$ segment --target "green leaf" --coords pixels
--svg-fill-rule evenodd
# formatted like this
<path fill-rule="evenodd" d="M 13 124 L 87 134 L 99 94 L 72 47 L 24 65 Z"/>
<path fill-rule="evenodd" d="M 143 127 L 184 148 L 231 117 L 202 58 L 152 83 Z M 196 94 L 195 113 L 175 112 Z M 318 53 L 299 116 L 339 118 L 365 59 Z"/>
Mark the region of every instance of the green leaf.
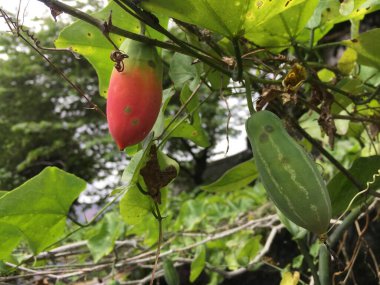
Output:
<path fill-rule="evenodd" d="M 121 178 L 121 182 L 127 187 L 137 182 L 139 177 L 140 170 L 143 165 L 150 150 L 150 149 L 152 142 L 151 140 L 146 146 L 144 149 L 140 150 L 136 153 L 134 155 L 125 169 L 123 173 Z"/>
<path fill-rule="evenodd" d="M 175 93 L 175 91 L 172 87 L 168 89 L 165 89 L 163 92 L 163 100 L 162 106 L 160 109 L 160 111 L 155 124 L 154 125 L 152 129 L 155 137 L 159 137 L 163 133 L 165 126 L 165 111 L 172 97 Z"/>
<path fill-rule="evenodd" d="M 171 259 L 167 258 L 166 258 L 163 263 L 164 274 L 164 278 L 165 280 L 168 285 L 179 285 L 180 283 L 179 276 L 177 271 Z"/>
<path fill-rule="evenodd" d="M 124 220 L 127 224 L 132 225 L 139 224 L 143 222 L 147 215 L 152 215 L 152 211 L 154 207 L 153 203 L 149 196 L 144 194 L 140 192 L 136 185 L 131 185 L 128 189 L 126 193 L 123 197 L 120 202 L 120 213 Z"/>
<path fill-rule="evenodd" d="M 248 160 L 233 167 L 228 170 L 216 181 L 212 183 L 207 185 L 201 186 L 201 189 L 212 192 L 230 192 L 238 190 L 246 186 L 259 176 L 254 161 L 255 160 Z"/>
<path fill-rule="evenodd" d="M 355 66 L 356 65 L 357 57 L 357 52 L 354 50 L 348 47 L 342 55 L 338 62 L 338 68 L 343 74 L 348 75 L 349 75 Z"/>
<path fill-rule="evenodd" d="M 0 222 L 0 239 L 1 243 L 0 248 L 0 260 L 8 260 L 8 259 L 12 252 L 18 245 L 24 237 L 23 238 L 23 233 L 20 231 L 18 227 L 11 224 Z"/>
<path fill-rule="evenodd" d="M 81 20 L 79 20 L 62 30 L 58 38 L 55 42 L 56 48 L 71 48 L 73 51 L 82 55 L 90 62 L 96 71 L 99 79 L 99 85 L 100 95 L 106 97 L 109 83 L 109 79 L 113 68 L 114 63 L 110 59 L 110 55 L 114 48 L 110 42 L 106 38 L 99 29 Z M 113 2 L 115 1 L 110 1 L 110 3 L 102 10 L 92 15 L 94 17 L 106 22 L 110 16 L 112 10 L 112 24 L 118 27 L 138 34 L 140 30 L 140 25 L 138 20 L 127 13 L 118 5 Z M 121 45 L 125 38 L 121 36 L 110 34 L 110 37 L 117 46 Z M 148 28 L 147 33 L 153 38 L 162 39 L 163 35 Z M 168 20 L 164 18 L 160 18 L 160 24 L 165 27 Z"/>
<path fill-rule="evenodd" d="M 179 53 L 175 53 L 172 57 L 170 63 L 169 75 L 173 82 L 176 89 L 181 90 L 185 83 L 189 82 L 189 86 L 192 91 L 195 89 L 200 82 L 201 67 L 201 63 L 193 64 L 193 58 Z"/>
<path fill-rule="evenodd" d="M 0 198 L 4 195 L 8 193 L 10 191 L 4 191 L 0 190 Z"/>
<path fill-rule="evenodd" d="M 176 160 L 173 159 L 164 153 L 160 150 L 158 150 L 157 155 L 157 157 L 160 169 L 163 170 L 170 166 L 174 166 L 177 171 L 177 175 L 179 173 L 180 167 Z"/>
<path fill-rule="evenodd" d="M 186 104 L 186 109 L 191 118 L 190 120 L 192 125 L 196 127 L 198 127 L 201 125 L 200 120 L 199 112 L 197 112 L 197 110 L 199 106 L 199 98 L 197 93 L 193 94 L 191 90 L 190 89 L 188 84 L 185 84 L 182 89 L 180 94 L 180 98 L 182 105 Z"/>
<path fill-rule="evenodd" d="M 144 161 L 144 157 L 146 156 L 147 150 L 140 150 L 134 155 L 125 169 L 122 175 L 121 182 L 122 180 L 123 185 L 131 185 L 129 184 L 134 183 L 138 180 L 139 172 L 140 168 L 141 168 Z"/>
<path fill-rule="evenodd" d="M 190 282 L 194 282 L 199 276 L 202 272 L 206 264 L 206 250 L 204 246 L 202 245 L 198 247 L 197 248 L 196 253 L 194 259 L 191 264 L 190 278 Z"/>
<path fill-rule="evenodd" d="M 242 29 L 242 24 L 249 5 L 251 1 L 243 0 L 232 1 L 230 0 L 210 0 L 206 1 L 202 0 L 152 0 L 148 1 L 142 1 L 141 5 L 145 9 L 152 11 L 153 13 L 162 14 L 176 19 L 203 27 L 231 38 L 235 35 L 240 34 Z"/>
<path fill-rule="evenodd" d="M 204 218 L 205 213 L 204 210 L 204 203 L 205 202 L 197 200 L 192 199 L 185 201 L 181 206 L 180 212 L 177 219 L 174 227 L 180 230 L 186 230 L 190 231 L 195 229 L 194 228 L 200 223 L 201 223 Z"/>
<path fill-rule="evenodd" d="M 279 46 L 290 45 L 293 39 L 295 39 L 301 35 L 316 6 L 318 1 L 313 0 L 311 1 L 295 1 L 292 7 L 285 10 L 283 9 L 269 20 L 257 25 L 250 26 L 246 30 L 246 37 L 261 46 Z M 271 1 L 272 4 L 277 6 L 277 2 L 283 2 L 281 1 Z"/>
<path fill-rule="evenodd" d="M 170 137 L 184 138 L 192 141 L 196 144 L 201 147 L 208 147 L 210 144 L 207 134 L 201 127 L 196 128 L 196 127 L 190 124 L 185 122 L 180 122 L 182 123 L 174 123 L 169 127 L 168 132 L 170 133 Z M 173 118 L 167 118 L 165 122 L 167 126 Z"/>
<path fill-rule="evenodd" d="M 340 3 L 339 12 L 341 15 L 346 16 L 350 15 L 353 12 L 354 8 L 354 0 L 345 0 Z"/>
<path fill-rule="evenodd" d="M 360 34 L 358 38 L 351 40 L 346 40 L 341 42 L 348 47 L 352 48 L 354 50 L 358 53 L 358 63 L 365 65 L 371 66 L 380 69 L 380 27 Z"/>
<path fill-rule="evenodd" d="M 247 266 L 254 258 L 258 253 L 261 248 L 260 239 L 261 241 L 261 236 L 254 236 L 253 238 L 249 239 L 239 251 L 238 250 L 237 259 L 238 263 L 243 266 Z"/>
<path fill-rule="evenodd" d="M 344 1 L 326 0 L 320 1 L 311 18 L 308 24 L 308 28 L 313 28 L 331 26 L 331 28 L 334 24 L 356 18 L 358 19 L 362 18 L 367 14 L 375 11 L 379 9 L 379 2 L 376 0 L 375 1 L 369 0 Z M 348 6 L 345 2 L 350 2 Z"/>
<path fill-rule="evenodd" d="M 113 212 L 105 214 L 103 221 L 102 219 L 102 224 L 98 233 L 89 239 L 87 244 L 95 262 L 97 262 L 103 257 L 109 254 L 113 250 L 115 243 L 117 239 L 121 234 L 123 230 L 123 224 L 120 218 L 120 216 Z"/>
<path fill-rule="evenodd" d="M 229 83 L 230 79 L 229 77 L 222 73 L 221 72 L 209 67 L 205 67 L 205 69 L 207 68 L 208 70 L 206 71 L 207 75 L 207 78 L 210 83 L 212 88 L 215 90 L 219 90 L 227 87 Z"/>
<path fill-rule="evenodd" d="M 59 240 L 64 234 L 67 214 L 72 203 L 86 187 L 86 182 L 79 178 L 55 167 L 47 167 L 39 174 L 12 191 L 4 195 L 0 199 L 0 241 L 0 258 L 8 256 L 12 251 L 21 239 L 26 239 L 34 254 L 40 252 Z"/>
<path fill-rule="evenodd" d="M 336 78 L 335 73 L 325 68 L 324 68 L 320 70 L 319 70 L 317 74 L 319 79 L 323 82 L 329 82 Z"/>
<path fill-rule="evenodd" d="M 340 215 L 346 209 L 350 202 L 353 198 L 359 191 L 353 183 L 345 176 L 339 172 L 332 179 L 327 185 L 329 192 L 332 204 L 333 216 Z M 373 176 L 380 168 L 380 156 L 376 156 L 364 157 L 359 158 L 355 160 L 352 166 L 349 170 L 350 174 L 360 183 L 365 187 L 366 183 L 373 180 Z M 367 197 L 366 195 L 362 195 L 353 203 L 352 207 L 356 206 L 363 202 Z M 375 182 L 371 187 L 374 189 L 379 189 L 380 185 L 380 180 L 378 177 Z"/>

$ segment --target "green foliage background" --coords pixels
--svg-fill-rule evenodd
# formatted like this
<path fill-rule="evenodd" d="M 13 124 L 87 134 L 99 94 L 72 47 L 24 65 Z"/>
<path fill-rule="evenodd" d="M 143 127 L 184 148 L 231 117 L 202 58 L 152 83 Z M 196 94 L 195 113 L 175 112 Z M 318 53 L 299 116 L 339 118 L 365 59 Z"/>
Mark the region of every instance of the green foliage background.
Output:
<path fill-rule="evenodd" d="M 376 205 L 379 186 L 380 67 L 380 28 L 360 26 L 380 8 L 380 1 L 315 1 L 185 0 L 113 1 L 93 14 L 81 14 L 73 7 L 58 1 L 41 0 L 57 10 L 82 18 L 64 28 L 49 21 L 46 29 L 38 35 L 44 45 L 51 45 L 54 38 L 56 48 L 70 49 L 81 56 L 79 60 L 69 53 L 50 52 L 54 63 L 66 73 L 71 81 L 83 87 L 93 103 L 104 109 L 109 79 L 113 64 L 108 55 L 128 37 L 159 46 L 165 67 L 163 104 L 153 132 L 140 144 L 127 148 L 125 153 L 118 153 L 108 134 L 105 119 L 99 112 L 87 109 L 87 104 L 69 85 L 51 71 L 51 66 L 16 37 L 1 37 L 2 49 L 9 57 L 0 61 L 0 190 L 0 199 L 0 280 L 27 280 L 31 277 L 22 273 L 29 270 L 52 281 L 70 284 L 100 277 L 110 284 L 129 284 L 148 281 L 153 270 L 158 247 L 162 250 L 155 277 L 163 277 L 169 285 L 190 282 L 202 284 L 222 284 L 226 279 L 271 268 L 272 280 L 296 284 L 299 279 L 288 272 L 302 272 L 300 284 L 307 284 L 312 277 L 316 285 L 330 284 L 319 276 L 315 266 L 320 245 L 316 237 L 297 226 L 276 210 L 268 199 L 251 157 L 231 162 L 215 181 L 208 181 L 205 171 L 218 172 L 210 162 L 218 142 L 236 134 L 235 126 L 228 125 L 230 116 L 241 124 L 253 109 L 253 102 L 281 115 L 291 134 L 308 150 L 320 167 L 332 198 L 334 218 L 342 218 L 342 224 L 329 233 L 326 242 L 353 250 L 352 244 L 360 248 L 362 239 L 350 228 L 361 213 L 368 213 L 366 223 L 375 229 L 377 225 L 371 214 Z M 70 215 L 70 207 L 89 182 L 109 177 L 111 173 L 120 175 L 119 182 L 90 220 L 80 222 Z M 161 190 L 162 204 L 158 205 L 148 194 L 140 170 L 149 163 L 152 144 L 158 144 L 157 161 L 162 172 L 172 165 L 179 173 L 179 178 Z M 375 245 L 368 242 L 362 262 L 356 262 L 353 272 L 372 272 L 372 263 L 365 258 L 379 255 Z M 276 250 L 276 238 L 285 236 L 293 247 L 292 254 L 285 259 Z M 366 193 L 353 203 L 349 213 L 345 211 L 351 200 L 364 188 Z M 336 257 L 343 263 L 352 262 L 351 258 L 339 252 Z M 141 20 L 147 24 L 147 37 L 139 34 Z M 342 237 L 348 228 L 355 238 L 348 243 Z M 295 62 L 303 67 L 307 76 L 302 77 L 295 68 Z M 122 174 L 118 171 L 125 155 L 129 160 Z M 21 29 L 20 34 L 31 40 L 30 34 Z M 318 259 L 323 266 L 328 260 L 326 256 Z M 368 273 L 366 283 L 377 278 Z M 184 267 L 189 274 L 179 274 Z M 228 107 L 233 99 L 236 107 Z M 328 280 L 332 277 L 322 269 Z M 337 27 L 347 27 L 342 33 Z M 56 260 L 64 264 L 58 268 Z"/>

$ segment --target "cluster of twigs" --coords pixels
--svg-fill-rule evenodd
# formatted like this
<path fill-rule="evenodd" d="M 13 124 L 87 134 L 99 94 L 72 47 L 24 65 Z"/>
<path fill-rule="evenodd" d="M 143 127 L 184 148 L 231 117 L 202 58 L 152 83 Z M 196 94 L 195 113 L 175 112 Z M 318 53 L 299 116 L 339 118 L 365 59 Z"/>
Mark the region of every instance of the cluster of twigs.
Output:
<path fill-rule="evenodd" d="M 120 279 L 120 284 L 144 284 L 150 281 L 151 273 L 140 279 L 131 281 L 122 281 L 123 276 L 137 269 L 153 269 L 156 258 L 156 249 L 146 249 L 138 239 L 128 239 L 121 241 L 116 241 L 114 250 L 112 255 L 104 258 L 98 263 L 94 263 L 88 260 L 87 262 L 78 262 L 77 258 L 87 255 L 90 260 L 90 253 L 87 247 L 87 241 L 81 241 L 67 244 L 39 254 L 35 256 L 26 257 L 23 265 L 16 265 L 9 262 L 5 263 L 20 273 L 5 277 L 0 277 L 0 281 L 6 282 L 14 280 L 36 280 L 46 278 L 57 281 L 58 280 L 66 281 L 74 277 L 87 277 L 96 272 L 103 271 L 108 273 L 107 279 Z M 270 230 L 269 234 L 263 247 L 258 255 L 253 259 L 248 267 L 239 269 L 234 271 L 227 271 L 221 267 L 216 267 L 208 264 L 207 268 L 220 274 L 227 278 L 231 278 L 247 271 L 254 265 L 263 262 L 263 257 L 267 254 L 276 235 L 280 231 L 282 227 L 276 215 L 271 215 L 253 220 L 242 217 L 232 225 L 212 232 L 204 233 L 190 232 L 192 233 L 178 233 L 164 238 L 160 255 L 160 260 L 174 255 L 178 256 L 174 261 L 175 268 L 192 262 L 191 251 L 195 248 L 209 242 L 225 238 L 244 230 L 251 230 L 266 229 Z M 175 241 L 184 237 L 193 238 L 194 242 L 190 245 L 174 247 L 170 245 L 176 242 Z M 155 277 L 156 278 L 163 276 L 162 264 L 159 264 Z M 38 267 L 31 264 L 37 261 L 45 261 L 46 265 Z M 190 256 L 185 258 L 179 256 Z"/>

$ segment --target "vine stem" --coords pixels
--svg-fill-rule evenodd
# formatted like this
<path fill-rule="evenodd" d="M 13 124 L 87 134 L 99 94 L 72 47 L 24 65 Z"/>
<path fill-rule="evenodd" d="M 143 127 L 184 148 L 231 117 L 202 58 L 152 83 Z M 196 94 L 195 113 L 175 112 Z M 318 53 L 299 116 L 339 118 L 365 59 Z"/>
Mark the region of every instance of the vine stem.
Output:
<path fill-rule="evenodd" d="M 320 279 L 318 275 L 318 271 L 310 254 L 309 251 L 308 247 L 305 241 L 305 239 L 297 239 L 296 242 L 297 243 L 301 253 L 304 257 L 304 258 L 310 269 L 314 280 L 314 284 L 317 285 L 322 285 L 320 281 Z"/>
<path fill-rule="evenodd" d="M 238 69 L 233 72 L 232 76 L 235 81 L 241 81 L 243 76 L 243 66 L 241 52 L 240 48 L 239 39 L 238 37 L 234 37 L 232 40 L 232 42 L 234 49 L 236 61 L 236 69 Z"/>
<path fill-rule="evenodd" d="M 155 208 L 155 212 L 154 216 L 155 216 L 158 222 L 159 230 L 159 235 L 157 244 L 157 248 L 155 257 L 154 268 L 153 268 L 151 277 L 150 281 L 150 285 L 153 285 L 153 283 L 155 279 L 155 274 L 157 270 L 158 266 L 158 262 L 160 255 L 161 246 L 163 238 L 163 231 L 162 222 L 163 218 L 162 218 L 160 210 L 157 202 L 155 200 L 154 202 Z"/>
<path fill-rule="evenodd" d="M 334 247 L 335 245 L 339 240 L 342 236 L 345 231 L 353 224 L 356 219 L 361 213 L 361 208 L 359 207 L 354 209 L 353 209 L 350 214 L 348 214 L 346 218 L 343 221 L 332 233 L 329 237 L 328 239 L 328 243 L 330 247 Z"/>
<path fill-rule="evenodd" d="M 246 90 L 245 94 L 246 94 L 247 105 L 251 116 L 254 112 L 255 112 L 252 99 L 252 95 L 251 82 L 249 76 L 245 75 L 244 76 L 245 86 Z"/>

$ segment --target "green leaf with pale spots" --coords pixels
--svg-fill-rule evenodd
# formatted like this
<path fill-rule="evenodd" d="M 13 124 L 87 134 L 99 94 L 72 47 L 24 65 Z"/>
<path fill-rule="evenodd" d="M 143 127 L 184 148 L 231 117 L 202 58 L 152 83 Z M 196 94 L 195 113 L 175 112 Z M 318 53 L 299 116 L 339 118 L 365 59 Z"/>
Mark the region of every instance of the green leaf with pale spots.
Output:
<path fill-rule="evenodd" d="M 0 199 L 0 260 L 9 256 L 9 255 L 22 239 L 26 239 L 34 254 L 42 251 L 63 237 L 67 214 L 72 203 L 86 187 L 86 182 L 79 178 L 55 167 L 47 167 L 39 174 L 26 182 L 17 188 L 4 195 Z"/>
<path fill-rule="evenodd" d="M 312 1 L 298 0 L 280 0 L 276 1 L 268 0 L 259 0 L 255 1 L 251 1 L 250 7 L 247 12 L 245 18 L 244 24 L 245 36 L 253 41 L 252 35 L 255 31 L 257 27 L 262 27 L 267 25 L 271 25 L 274 17 L 278 17 L 282 13 L 302 3 L 307 2 L 317 2 L 313 0 Z M 295 24 L 288 21 L 290 19 L 284 19 L 290 24 Z"/>
<path fill-rule="evenodd" d="M 356 51 L 358 55 L 358 60 L 357 58 L 358 63 L 369 66 L 375 67 L 380 69 L 380 28 L 376 28 L 360 34 L 358 38 L 352 40 L 348 40 L 342 41 L 343 44 L 351 48 Z"/>
<path fill-rule="evenodd" d="M 110 54 L 114 49 L 111 43 L 106 38 L 99 29 L 81 20 L 80 19 L 62 30 L 58 38 L 55 42 L 56 48 L 70 48 L 75 52 L 85 57 L 92 65 L 96 71 L 99 79 L 99 91 L 101 96 L 106 97 L 109 80 L 114 63 L 110 60 Z M 125 12 L 125 11 L 112 1 L 103 9 L 92 16 L 105 22 L 108 21 L 111 12 L 112 10 L 112 24 L 118 27 L 135 33 L 139 33 L 140 29 L 139 21 Z M 121 36 L 111 34 L 110 37 L 117 46 L 121 45 L 125 38 Z M 162 39 L 162 35 L 148 28 L 147 33 L 151 38 Z M 160 24 L 165 27 L 167 24 L 168 20 L 164 18 L 160 18 Z"/>
<path fill-rule="evenodd" d="M 246 29 L 246 37 L 260 46 L 275 47 L 290 45 L 293 39 L 297 39 L 302 35 L 304 40 L 308 40 L 307 30 L 304 29 L 312 15 L 314 10 L 318 3 L 319 2 L 315 0 L 309 1 L 297 1 L 297 3 L 292 1 L 292 6 L 273 15 L 273 12 L 268 14 L 266 18 L 260 20 L 258 24 L 250 24 Z M 276 6 L 278 1 L 271 1 L 271 6 L 273 2 Z M 258 9 L 258 10 L 266 8 L 264 6 Z"/>

